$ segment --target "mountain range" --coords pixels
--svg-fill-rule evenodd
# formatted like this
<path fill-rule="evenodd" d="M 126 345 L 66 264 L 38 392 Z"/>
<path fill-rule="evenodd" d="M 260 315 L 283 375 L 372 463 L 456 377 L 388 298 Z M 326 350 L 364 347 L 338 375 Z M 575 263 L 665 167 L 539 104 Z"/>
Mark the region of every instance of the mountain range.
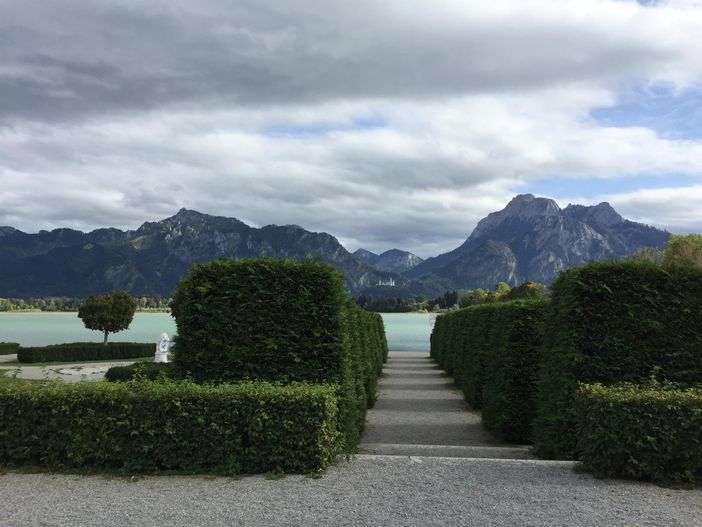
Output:
<path fill-rule="evenodd" d="M 570 205 L 563 210 L 552 200 L 526 194 L 517 196 L 501 211 L 492 213 L 480 221 L 465 242 L 450 252 L 424 260 L 408 252 L 395 249 L 379 254 L 360 249 L 351 255 L 331 234 L 311 232 L 295 225 L 252 227 L 234 218 L 208 215 L 185 209 L 162 221 L 145 223 L 137 230 L 101 229 L 86 233 L 66 228 L 29 234 L 10 227 L 0 227 L 0 297 L 83 296 L 124 288 L 135 295 L 169 296 L 178 281 L 194 263 L 225 257 L 317 258 L 333 266 L 344 274 L 346 286 L 350 293 L 383 296 L 436 296 L 449 289 L 491 288 L 500 281 L 513 285 L 528 280 L 548 284 L 564 269 L 593 260 L 620 259 L 643 247 L 663 247 L 669 236 L 667 232 L 623 219 L 607 202 L 594 206 Z"/>
<path fill-rule="evenodd" d="M 492 213 L 480 221 L 466 241 L 456 249 L 425 261 L 406 272 L 405 276 L 415 279 L 432 276 L 448 279 L 457 289 L 480 288 L 491 288 L 501 280 L 511 286 L 528 280 L 546 284 L 552 282 L 560 271 L 592 261 L 623 258 L 644 247 L 664 248 L 670 234 L 659 229 L 624 219 L 606 201 L 595 206 L 569 205 L 562 210 L 554 200 L 526 194 L 514 197 L 502 211 Z"/>
<path fill-rule="evenodd" d="M 421 258 L 409 252 L 396 249 L 389 250 L 379 255 L 361 248 L 353 253 L 354 256 L 379 270 L 396 273 L 403 273 L 408 271 L 423 262 Z"/>

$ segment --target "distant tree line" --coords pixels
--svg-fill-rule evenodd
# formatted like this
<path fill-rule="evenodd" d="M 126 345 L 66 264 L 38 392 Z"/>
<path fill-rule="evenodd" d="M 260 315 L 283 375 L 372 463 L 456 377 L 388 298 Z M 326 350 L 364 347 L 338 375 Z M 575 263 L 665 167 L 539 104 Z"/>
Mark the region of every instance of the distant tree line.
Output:
<path fill-rule="evenodd" d="M 414 312 L 427 310 L 427 305 L 428 301 L 426 297 L 421 295 L 413 298 L 393 297 L 374 297 L 370 295 L 363 295 L 356 298 L 357 304 L 368 311 L 390 313 Z"/>
<path fill-rule="evenodd" d="M 32 297 L 27 299 L 15 298 L 0 298 L 0 312 L 35 310 L 49 312 L 76 312 L 84 301 L 84 299 L 77 297 L 52 297 L 34 298 Z M 137 311 L 170 311 L 169 307 L 170 299 L 168 298 L 142 296 L 134 298 L 137 305 Z"/>
<path fill-rule="evenodd" d="M 426 311 L 432 312 L 451 309 L 473 305 L 526 298 L 536 298 L 546 295 L 546 289 L 544 285 L 531 282 L 522 283 L 511 290 L 505 282 L 500 282 L 495 286 L 494 290 L 490 291 L 478 288 L 473 290 L 457 290 L 447 291 L 437 298 L 429 299 L 423 296 L 418 296 L 413 298 L 393 297 L 383 297 L 377 298 L 370 295 L 359 296 L 356 300 L 361 307 L 370 311 L 390 313 Z"/>
<path fill-rule="evenodd" d="M 529 298 L 538 298 L 547 294 L 546 286 L 530 281 L 521 284 L 511 289 L 505 282 L 499 282 L 492 291 L 479 288 L 472 290 L 462 291 L 458 290 L 445 292 L 442 296 L 428 302 L 428 310 L 432 311 L 468 307 L 474 305 Z"/>
<path fill-rule="evenodd" d="M 637 261 L 646 261 L 658 264 L 668 265 L 673 264 L 690 265 L 698 267 L 702 267 L 702 234 L 691 234 L 687 235 L 672 235 L 669 239 L 663 252 L 657 248 L 645 247 L 637 251 L 626 259 Z"/>

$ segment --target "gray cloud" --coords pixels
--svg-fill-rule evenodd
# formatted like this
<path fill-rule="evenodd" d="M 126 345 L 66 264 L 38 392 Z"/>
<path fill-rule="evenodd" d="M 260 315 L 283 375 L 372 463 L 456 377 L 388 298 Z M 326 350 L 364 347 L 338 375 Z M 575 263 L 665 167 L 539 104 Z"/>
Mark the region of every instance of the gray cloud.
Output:
<path fill-rule="evenodd" d="M 396 246 L 426 257 L 457 246 L 482 216 L 503 206 L 518 188 L 528 190 L 529 180 L 548 176 L 613 178 L 620 174 L 664 173 L 670 170 L 698 179 L 702 173 L 702 142 L 667 140 L 644 128 L 602 127 L 588 118 L 591 108 L 615 104 L 618 86 L 629 81 L 666 82 L 685 90 L 702 79 L 702 7 L 682 4 L 645 9 L 632 2 L 589 0 L 494 2 L 397 0 L 384 2 L 272 1 L 58 1 L 4 0 L 0 10 L 0 221 L 29 231 L 61 226 L 87 229 L 104 226 L 132 227 L 168 216 L 183 206 L 208 213 L 234 216 L 258 225 L 295 223 L 312 230 L 331 232 L 354 249 L 359 245 L 378 252 Z M 633 217 L 671 218 L 672 199 L 660 208 L 650 208 L 650 200 L 618 198 Z M 690 208 L 677 224 L 695 226 Z"/>
<path fill-rule="evenodd" d="M 560 83 L 589 82 L 600 79 L 620 79 L 629 74 L 648 75 L 681 60 L 679 42 L 656 42 L 635 30 L 636 12 L 612 8 L 600 15 L 589 13 L 595 24 L 589 24 L 573 7 L 555 8 L 538 1 L 513 4 L 503 11 L 467 4 L 461 8 L 452 3 L 434 6 L 421 2 L 355 2 L 347 6 L 325 1 L 290 2 L 264 1 L 238 2 L 41 2 L 14 0 L 3 2 L 0 47 L 6 62 L 0 77 L 0 116 L 44 120 L 64 120 L 104 114 L 140 111 L 172 105 L 255 105 L 317 103 L 328 100 L 379 98 L 434 98 L 468 93 L 521 92 Z"/>

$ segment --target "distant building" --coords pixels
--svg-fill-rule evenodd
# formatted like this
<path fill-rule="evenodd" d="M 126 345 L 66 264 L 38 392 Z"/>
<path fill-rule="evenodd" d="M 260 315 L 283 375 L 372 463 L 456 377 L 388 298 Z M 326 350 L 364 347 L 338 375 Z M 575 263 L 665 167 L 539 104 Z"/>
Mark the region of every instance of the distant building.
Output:
<path fill-rule="evenodd" d="M 391 279 L 385 281 L 383 280 L 379 280 L 377 284 L 377 286 L 384 286 L 391 287 L 395 287 L 396 284 L 393 278 L 389 278 Z"/>

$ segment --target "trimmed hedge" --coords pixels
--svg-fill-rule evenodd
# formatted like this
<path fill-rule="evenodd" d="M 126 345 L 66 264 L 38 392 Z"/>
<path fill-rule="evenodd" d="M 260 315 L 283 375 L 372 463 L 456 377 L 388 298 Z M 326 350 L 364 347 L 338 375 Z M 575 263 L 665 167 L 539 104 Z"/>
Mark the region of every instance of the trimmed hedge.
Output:
<path fill-rule="evenodd" d="M 35 347 L 20 347 L 18 353 L 18 361 L 25 363 L 60 361 L 80 361 L 99 360 L 140 358 L 154 355 L 156 344 L 146 343 L 112 342 L 105 345 L 100 343 L 84 342 Z"/>
<path fill-rule="evenodd" d="M 280 387 L 261 382 L 219 386 L 166 382 L 136 381 L 129 383 L 81 383 L 70 385 L 59 383 L 37 386 L 12 383 L 0 386 L 0 462 L 11 466 L 36 465 L 54 469 L 106 468 L 132 472 L 170 471 L 233 474 L 273 471 L 308 472 L 321 470 L 331 462 L 335 444 L 337 403 L 333 387 L 305 385 Z"/>
<path fill-rule="evenodd" d="M 501 439 L 516 442 L 525 442 L 530 439 L 532 422 L 536 413 L 537 376 L 539 368 L 539 352 L 545 300 L 539 299 L 477 305 L 438 316 L 431 339 L 431 355 L 447 373 L 453 375 L 456 386 L 462 390 L 468 403 L 475 409 L 482 409 L 483 424 Z"/>
<path fill-rule="evenodd" d="M 14 354 L 18 353 L 19 347 L 20 347 L 18 343 L 6 342 L 0 342 L 0 355 L 7 355 Z"/>
<path fill-rule="evenodd" d="M 387 354 L 381 315 L 364 312 L 345 294 L 342 275 L 329 266 L 315 261 L 292 261 L 268 259 L 222 259 L 192 266 L 190 273 L 177 285 L 171 306 L 178 327 L 174 362 L 183 373 L 200 382 L 227 382 L 245 380 L 265 380 L 279 382 L 307 382 L 339 385 L 339 426 L 347 450 L 351 450 L 359 440 L 363 428 L 366 408 L 375 399 L 375 386 Z"/>
<path fill-rule="evenodd" d="M 142 378 L 150 380 L 156 380 L 162 377 L 169 379 L 179 379 L 182 377 L 176 366 L 172 363 L 138 362 L 133 364 L 124 366 L 115 366 L 108 369 L 105 374 L 105 380 L 112 382 L 129 381 L 136 378 Z"/>
<path fill-rule="evenodd" d="M 538 413 L 534 433 L 536 452 L 539 456 L 549 458 L 578 458 L 578 433 L 574 397 L 579 383 L 611 385 L 620 382 L 642 382 L 654 375 L 659 379 L 679 383 L 684 387 L 702 382 L 702 269 L 687 267 L 665 267 L 639 262 L 609 262 L 591 264 L 563 272 L 552 286 L 552 301 L 545 320 L 542 368 L 539 389 Z"/>
<path fill-rule="evenodd" d="M 702 389 L 675 390 L 659 386 L 638 387 L 629 383 L 612 387 L 605 387 L 601 385 L 582 385 L 576 395 L 576 407 L 580 431 L 579 444 L 583 466 L 599 477 L 618 477 L 650 480 L 660 484 L 671 485 L 702 483 Z"/>
<path fill-rule="evenodd" d="M 482 396 L 482 418 L 484 426 L 502 440 L 521 443 L 530 441 L 532 425 L 536 415 L 537 387 L 540 359 L 541 334 L 546 300 L 534 300 L 532 301 L 515 301 L 496 304 L 492 329 L 494 346 L 487 355 L 484 364 L 484 380 Z"/>

